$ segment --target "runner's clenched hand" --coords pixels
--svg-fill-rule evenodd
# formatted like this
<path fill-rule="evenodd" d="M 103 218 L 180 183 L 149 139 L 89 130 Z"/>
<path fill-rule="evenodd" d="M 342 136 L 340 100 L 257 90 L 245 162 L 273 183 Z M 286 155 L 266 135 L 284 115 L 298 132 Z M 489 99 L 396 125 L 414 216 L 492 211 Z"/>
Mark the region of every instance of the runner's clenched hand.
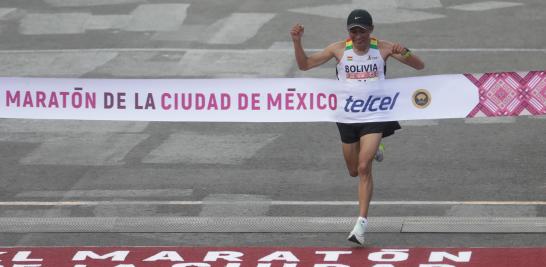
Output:
<path fill-rule="evenodd" d="M 294 42 L 295 41 L 300 41 L 304 33 L 304 29 L 303 25 L 299 24 L 295 24 L 292 28 L 290 34 Z"/>
<path fill-rule="evenodd" d="M 405 52 L 406 48 L 399 43 L 393 43 L 391 49 L 391 54 L 403 54 L 401 53 Z"/>

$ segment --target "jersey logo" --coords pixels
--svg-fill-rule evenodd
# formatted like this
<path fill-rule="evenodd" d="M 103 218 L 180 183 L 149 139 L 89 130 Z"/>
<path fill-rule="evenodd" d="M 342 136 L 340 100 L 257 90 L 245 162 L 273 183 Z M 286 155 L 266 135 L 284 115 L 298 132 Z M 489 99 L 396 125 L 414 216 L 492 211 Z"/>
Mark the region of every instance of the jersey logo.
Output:
<path fill-rule="evenodd" d="M 368 79 L 378 77 L 378 68 L 376 64 L 368 64 L 366 65 L 345 65 L 345 71 L 347 80 L 348 79 Z"/>

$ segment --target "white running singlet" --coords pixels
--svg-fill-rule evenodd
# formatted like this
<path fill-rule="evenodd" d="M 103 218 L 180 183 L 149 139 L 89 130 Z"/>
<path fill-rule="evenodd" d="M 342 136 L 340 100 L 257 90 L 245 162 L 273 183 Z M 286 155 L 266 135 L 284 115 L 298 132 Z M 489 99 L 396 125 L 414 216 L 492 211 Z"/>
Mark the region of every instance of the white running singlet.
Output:
<path fill-rule="evenodd" d="M 385 79 L 385 63 L 378 48 L 378 40 L 374 38 L 371 38 L 370 43 L 370 47 L 365 55 L 357 55 L 353 49 L 353 44 L 351 39 L 346 39 L 346 47 L 342 57 L 337 66 L 337 77 L 339 81 L 361 82 L 383 80 Z"/>

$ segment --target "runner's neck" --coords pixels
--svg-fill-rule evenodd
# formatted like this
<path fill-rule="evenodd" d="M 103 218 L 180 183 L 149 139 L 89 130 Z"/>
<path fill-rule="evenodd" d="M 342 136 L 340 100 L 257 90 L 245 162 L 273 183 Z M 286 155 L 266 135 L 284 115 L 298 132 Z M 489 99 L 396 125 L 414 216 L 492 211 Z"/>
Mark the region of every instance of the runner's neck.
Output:
<path fill-rule="evenodd" d="M 369 52 L 370 47 L 370 43 L 369 42 L 365 42 L 367 43 L 361 47 L 353 46 L 353 51 L 358 55 L 364 55 Z"/>

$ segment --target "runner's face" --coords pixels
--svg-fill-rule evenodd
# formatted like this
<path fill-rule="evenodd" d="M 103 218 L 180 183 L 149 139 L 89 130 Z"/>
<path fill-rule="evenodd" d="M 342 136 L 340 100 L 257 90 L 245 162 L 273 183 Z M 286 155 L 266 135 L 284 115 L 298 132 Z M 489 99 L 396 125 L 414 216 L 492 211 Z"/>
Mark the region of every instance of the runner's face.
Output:
<path fill-rule="evenodd" d="M 360 47 L 366 46 L 367 43 L 369 43 L 370 37 L 370 35 L 373 29 L 366 29 L 359 27 L 354 27 L 349 30 L 349 35 L 353 42 L 353 45 L 357 45 L 355 46 Z"/>

